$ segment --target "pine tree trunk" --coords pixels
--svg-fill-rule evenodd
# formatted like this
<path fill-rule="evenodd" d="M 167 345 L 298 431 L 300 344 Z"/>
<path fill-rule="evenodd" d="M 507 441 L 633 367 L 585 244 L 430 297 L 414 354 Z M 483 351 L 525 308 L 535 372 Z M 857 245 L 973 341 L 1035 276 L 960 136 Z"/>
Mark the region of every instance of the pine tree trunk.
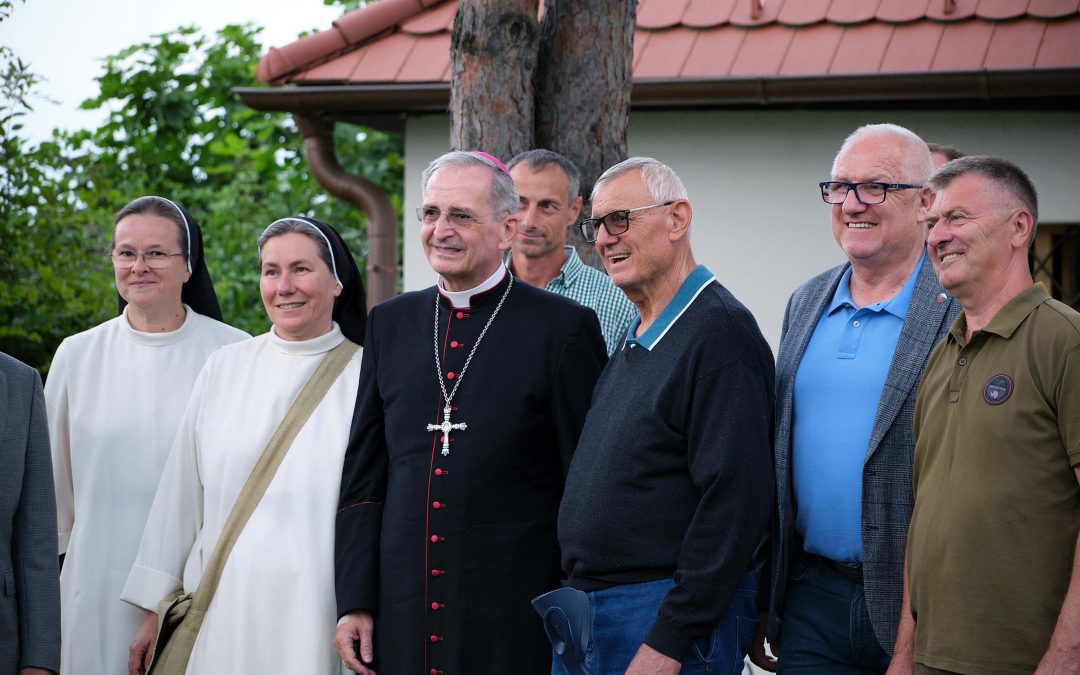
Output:
<path fill-rule="evenodd" d="M 586 199 L 582 214 L 589 215 L 588 196 L 596 179 L 605 169 L 627 157 L 626 139 L 632 80 L 633 38 L 637 3 L 633 0 L 545 0 L 542 23 L 536 22 L 538 0 L 461 0 L 452 35 L 451 131 L 450 144 L 454 149 L 481 149 L 506 161 L 524 150 L 543 147 L 561 153 L 575 163 L 581 172 L 581 190 Z M 587 263 L 598 266 L 595 251 L 574 227 L 569 239 Z"/>
<path fill-rule="evenodd" d="M 539 55 L 536 78 L 536 112 L 535 141 L 537 145 L 559 152 L 575 162 L 582 174 L 581 186 L 586 198 L 595 181 L 604 170 L 627 157 L 627 129 L 632 81 L 631 74 L 636 5 L 632 0 L 546 0 L 540 33 Z"/>
<path fill-rule="evenodd" d="M 637 3 L 632 0 L 546 0 L 540 32 L 539 56 L 536 77 L 536 108 L 535 145 L 559 152 L 575 163 L 581 173 L 581 190 L 585 200 L 581 216 L 591 215 L 589 196 L 594 183 L 604 170 L 627 158 L 627 131 L 632 81 L 633 41 Z M 568 240 L 588 264 L 600 268 L 595 248 L 584 240 L 577 228 L 571 228 Z"/>
<path fill-rule="evenodd" d="M 539 29 L 537 19 L 538 0 L 462 0 L 455 18 L 451 47 L 452 72 L 451 81 L 451 146 L 456 149 L 486 151 L 507 162 L 514 154 L 533 146 L 534 105 L 533 78 L 536 65 Z"/>

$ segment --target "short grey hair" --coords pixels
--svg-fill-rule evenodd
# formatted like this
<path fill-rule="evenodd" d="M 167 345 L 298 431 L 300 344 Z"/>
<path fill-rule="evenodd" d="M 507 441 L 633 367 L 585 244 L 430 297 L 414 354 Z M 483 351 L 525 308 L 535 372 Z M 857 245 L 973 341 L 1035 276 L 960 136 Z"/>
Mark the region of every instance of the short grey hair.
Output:
<path fill-rule="evenodd" d="M 310 238 L 314 243 L 319 256 L 327 266 L 338 285 L 344 287 L 337 273 L 336 266 L 330 247 L 329 241 L 324 233 L 311 223 L 301 218 L 295 217 L 289 217 L 280 219 L 270 224 L 262 233 L 257 240 L 259 265 L 262 265 L 262 250 L 267 241 L 276 237 L 291 233 L 301 234 Z"/>
<path fill-rule="evenodd" d="M 567 178 L 568 184 L 568 202 L 572 204 L 579 196 L 580 186 L 580 172 L 571 160 L 560 154 L 546 149 L 534 149 L 520 153 L 510 160 L 507 166 L 511 170 L 519 164 L 523 164 L 534 172 L 539 172 L 551 166 L 559 168 Z"/>
<path fill-rule="evenodd" d="M 916 134 L 905 127 L 889 123 L 863 125 L 851 133 L 844 141 L 834 159 L 830 175 L 835 178 L 839 159 L 853 144 L 868 138 L 890 138 L 905 146 L 904 159 L 900 168 L 902 174 L 897 180 L 925 185 L 933 172 L 933 162 L 927 143 Z"/>
<path fill-rule="evenodd" d="M 965 175 L 976 174 L 993 183 L 998 193 L 1004 192 L 1031 213 L 1033 221 L 1031 240 L 1033 241 L 1038 219 L 1038 201 L 1037 192 L 1033 182 L 1027 174 L 1014 163 L 1004 158 L 986 155 L 973 155 L 961 157 L 944 164 L 930 180 L 931 187 L 936 191 L 943 190 L 957 179 Z"/>
<path fill-rule="evenodd" d="M 638 171 L 652 198 L 658 203 L 688 199 L 686 188 L 679 177 L 670 167 L 656 159 L 648 157 L 632 157 L 609 168 L 599 177 L 594 185 L 590 198 L 594 201 L 600 187 L 608 182 L 633 171 Z"/>
<path fill-rule="evenodd" d="M 422 192 L 426 194 L 428 183 L 432 176 L 440 170 L 449 167 L 468 167 L 483 166 L 492 170 L 492 179 L 489 197 L 490 207 L 499 212 L 505 211 L 509 214 L 515 213 L 519 209 L 520 198 L 511 178 L 504 168 L 484 156 L 462 151 L 452 151 L 441 156 L 432 161 L 424 171 L 422 175 Z"/>

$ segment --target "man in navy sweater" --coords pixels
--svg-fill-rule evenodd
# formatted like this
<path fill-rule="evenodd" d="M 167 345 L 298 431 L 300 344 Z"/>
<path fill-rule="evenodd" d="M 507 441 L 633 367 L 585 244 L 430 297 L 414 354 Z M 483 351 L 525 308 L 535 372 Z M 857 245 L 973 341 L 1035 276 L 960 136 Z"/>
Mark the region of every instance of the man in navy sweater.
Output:
<path fill-rule="evenodd" d="M 773 497 L 771 452 L 774 365 L 772 355 L 751 314 L 704 266 L 696 265 L 689 240 L 692 209 L 680 179 L 669 167 L 653 159 L 637 157 L 610 168 L 598 179 L 592 194 L 593 217 L 580 222 L 584 236 L 594 243 L 611 279 L 633 301 L 641 316 L 631 324 L 623 349 L 616 351 L 600 378 L 570 470 L 559 516 L 558 530 L 567 585 L 589 595 L 591 643 L 583 663 L 592 675 L 608 674 L 731 672 L 743 659 L 757 623 L 756 572 L 763 560 Z"/>

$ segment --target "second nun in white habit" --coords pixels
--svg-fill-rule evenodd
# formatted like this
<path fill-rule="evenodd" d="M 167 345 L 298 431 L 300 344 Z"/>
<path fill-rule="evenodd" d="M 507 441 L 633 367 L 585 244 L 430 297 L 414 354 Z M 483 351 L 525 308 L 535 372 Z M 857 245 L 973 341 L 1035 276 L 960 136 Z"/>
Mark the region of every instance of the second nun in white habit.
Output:
<path fill-rule="evenodd" d="M 126 601 L 151 612 L 133 641 L 134 673 L 142 673 L 149 657 L 159 601 L 178 590 L 195 591 L 239 492 L 282 418 L 327 352 L 346 339 L 361 343 L 365 318 L 364 294 L 356 264 L 337 232 L 316 220 L 296 217 L 275 221 L 259 237 L 260 291 L 272 328 L 268 333 L 218 351 L 208 361 L 197 380 L 153 504 L 139 551 L 121 596 Z M 200 675 L 262 673 L 338 673 L 341 665 L 331 643 L 336 621 L 333 556 L 335 515 L 342 463 L 355 402 L 361 357 L 359 349 L 299 432 L 231 552 L 200 631 L 186 672 Z"/>

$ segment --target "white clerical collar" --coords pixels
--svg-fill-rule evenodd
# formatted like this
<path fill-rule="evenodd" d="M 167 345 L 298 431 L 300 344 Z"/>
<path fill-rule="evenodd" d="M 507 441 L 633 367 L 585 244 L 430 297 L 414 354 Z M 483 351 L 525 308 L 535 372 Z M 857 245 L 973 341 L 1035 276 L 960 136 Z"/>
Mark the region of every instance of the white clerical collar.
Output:
<path fill-rule="evenodd" d="M 492 275 L 483 282 L 474 288 L 462 291 L 451 291 L 444 288 L 443 281 L 440 276 L 438 283 L 439 292 L 448 298 L 453 308 L 462 308 L 471 306 L 471 297 L 489 290 L 493 288 L 501 282 L 507 270 L 504 264 L 500 264 Z"/>

